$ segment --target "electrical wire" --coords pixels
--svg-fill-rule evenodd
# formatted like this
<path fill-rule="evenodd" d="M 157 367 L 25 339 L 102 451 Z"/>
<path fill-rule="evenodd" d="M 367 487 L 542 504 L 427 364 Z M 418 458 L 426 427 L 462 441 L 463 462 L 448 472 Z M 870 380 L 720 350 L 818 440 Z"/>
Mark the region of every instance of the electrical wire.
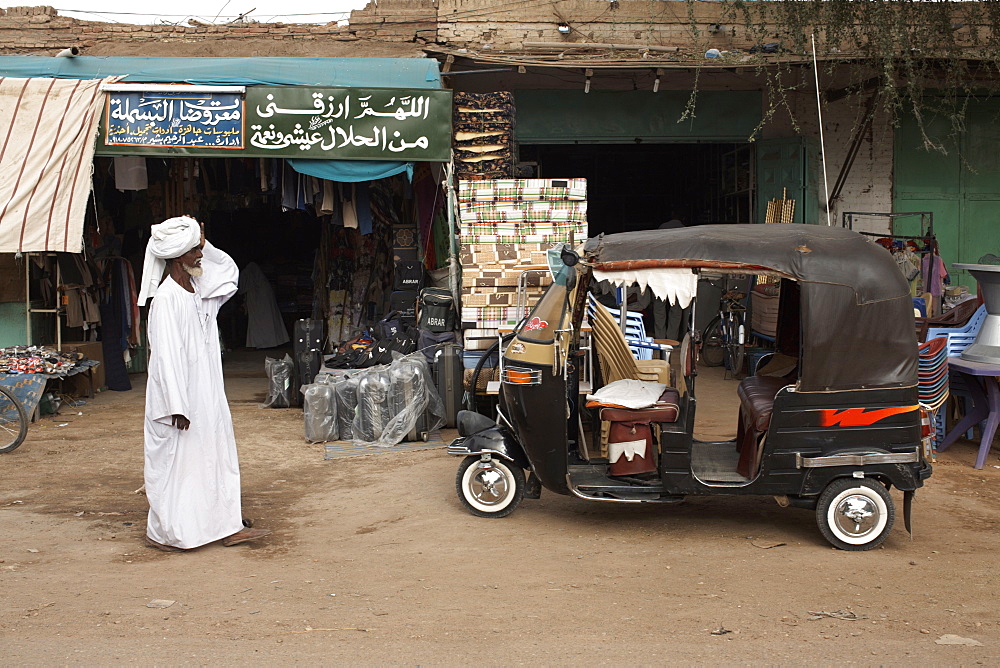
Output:
<path fill-rule="evenodd" d="M 172 14 L 153 12 L 144 13 L 134 12 L 122 12 L 97 10 L 65 9 L 56 8 L 56 12 L 67 12 L 98 15 L 144 16 L 151 16 L 171 18 L 184 18 L 194 16 L 190 13 L 182 14 Z M 275 17 L 318 16 L 338 16 L 348 18 L 352 11 L 345 11 L 343 12 L 316 12 L 285 14 L 275 15 Z M 237 18 L 246 14 L 237 14 L 230 16 L 220 16 L 224 19 Z"/>
<path fill-rule="evenodd" d="M 440 23 L 458 19 L 464 20 L 481 18 L 508 11 L 513 8 L 525 5 L 538 5 L 537 0 L 517 0 L 497 5 L 488 9 L 473 9 L 455 12 L 445 17 L 435 16 L 433 21 Z M 122 16 L 153 16 L 171 18 L 184 18 L 194 16 L 190 14 L 171 14 L 151 12 L 147 13 L 72 9 L 62 9 L 56 8 L 56 12 L 72 12 L 97 15 Z M 284 18 L 300 16 L 339 16 L 347 19 L 352 12 L 358 9 L 341 12 L 314 12 L 281 14 L 272 16 L 272 18 Z M 393 26 L 398 26 L 427 23 L 427 18 L 396 20 L 387 19 L 380 25 Z M 551 0 L 541 4 L 550 5 L 556 5 L 558 0 Z M 244 15 L 240 14 L 221 18 L 237 18 Z"/>

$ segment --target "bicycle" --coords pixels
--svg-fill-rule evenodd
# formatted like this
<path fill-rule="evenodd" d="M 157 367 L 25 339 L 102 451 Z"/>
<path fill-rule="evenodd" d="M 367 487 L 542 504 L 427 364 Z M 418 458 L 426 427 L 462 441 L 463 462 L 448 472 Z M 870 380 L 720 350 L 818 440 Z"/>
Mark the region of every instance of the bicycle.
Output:
<path fill-rule="evenodd" d="M 743 372 L 747 334 L 746 319 L 745 292 L 726 287 L 720 300 L 719 314 L 703 329 L 702 337 L 701 360 L 708 366 L 718 366 L 724 364 L 734 377 Z"/>
<path fill-rule="evenodd" d="M 0 453 L 7 453 L 16 449 L 24 440 L 27 434 L 28 424 L 28 419 L 24 409 L 20 402 L 8 388 L 0 385 Z"/>

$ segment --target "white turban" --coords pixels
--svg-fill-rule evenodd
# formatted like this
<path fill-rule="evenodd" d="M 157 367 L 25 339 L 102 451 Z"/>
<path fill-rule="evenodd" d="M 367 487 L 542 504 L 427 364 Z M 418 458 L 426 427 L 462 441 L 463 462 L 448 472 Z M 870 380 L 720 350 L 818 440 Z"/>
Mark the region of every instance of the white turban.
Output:
<path fill-rule="evenodd" d="M 179 257 L 199 245 L 201 240 L 201 227 L 197 220 L 187 216 L 172 218 L 151 227 L 151 235 L 148 241 L 145 255 L 142 278 L 138 300 L 138 304 L 142 306 L 154 296 L 163 276 L 167 260 Z"/>

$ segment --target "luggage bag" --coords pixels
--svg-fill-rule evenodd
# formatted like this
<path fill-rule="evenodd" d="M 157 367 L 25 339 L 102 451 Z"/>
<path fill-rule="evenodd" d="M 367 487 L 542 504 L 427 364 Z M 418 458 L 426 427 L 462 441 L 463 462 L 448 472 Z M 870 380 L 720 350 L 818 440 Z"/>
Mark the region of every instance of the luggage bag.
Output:
<path fill-rule="evenodd" d="M 357 388 L 357 412 L 354 422 L 354 439 L 359 441 L 374 442 L 380 439 L 387 424 L 394 414 L 390 402 L 390 396 L 392 388 L 391 378 L 385 369 L 373 369 L 361 375 Z"/>
<path fill-rule="evenodd" d="M 327 376 L 320 376 L 315 383 L 305 386 L 302 392 L 303 396 L 304 419 L 305 425 L 305 439 L 312 443 L 335 441 L 339 439 L 339 428 L 337 412 L 337 399 L 334 387 L 327 383 Z"/>
<path fill-rule="evenodd" d="M 457 412 L 462 409 L 462 401 L 464 392 L 463 381 L 464 370 L 463 366 L 462 347 L 455 343 L 444 343 L 439 345 L 434 357 L 434 367 L 437 391 L 444 405 L 444 414 L 445 426 L 449 428 L 455 428 L 457 424 Z"/>

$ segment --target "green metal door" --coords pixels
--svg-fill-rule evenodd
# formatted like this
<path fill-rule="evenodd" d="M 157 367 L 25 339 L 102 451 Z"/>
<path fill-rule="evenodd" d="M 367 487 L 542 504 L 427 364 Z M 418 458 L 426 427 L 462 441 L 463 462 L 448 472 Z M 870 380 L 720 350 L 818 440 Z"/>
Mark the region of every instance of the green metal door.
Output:
<path fill-rule="evenodd" d="M 914 118 L 905 118 L 895 134 L 894 211 L 929 211 L 934 213 L 934 227 L 942 257 L 951 275 L 951 284 L 964 284 L 975 291 L 976 281 L 965 272 L 954 270 L 951 265 L 956 262 L 976 262 L 986 253 L 1000 254 L 1000 126 L 1000 101 L 969 101 L 963 129 L 956 134 L 952 130 L 952 119 L 945 116 L 926 115 L 925 132 L 928 138 L 944 150 L 926 150 L 924 138 Z M 900 219 L 894 232 L 900 234 L 919 234 L 916 219 Z"/>
<path fill-rule="evenodd" d="M 757 169 L 757 223 L 764 223 L 768 202 L 773 199 L 780 199 L 784 196 L 795 201 L 794 222 L 812 224 L 820 223 L 819 208 L 819 142 L 812 137 L 793 137 L 787 138 L 762 140 L 757 143 L 756 165 Z"/>

